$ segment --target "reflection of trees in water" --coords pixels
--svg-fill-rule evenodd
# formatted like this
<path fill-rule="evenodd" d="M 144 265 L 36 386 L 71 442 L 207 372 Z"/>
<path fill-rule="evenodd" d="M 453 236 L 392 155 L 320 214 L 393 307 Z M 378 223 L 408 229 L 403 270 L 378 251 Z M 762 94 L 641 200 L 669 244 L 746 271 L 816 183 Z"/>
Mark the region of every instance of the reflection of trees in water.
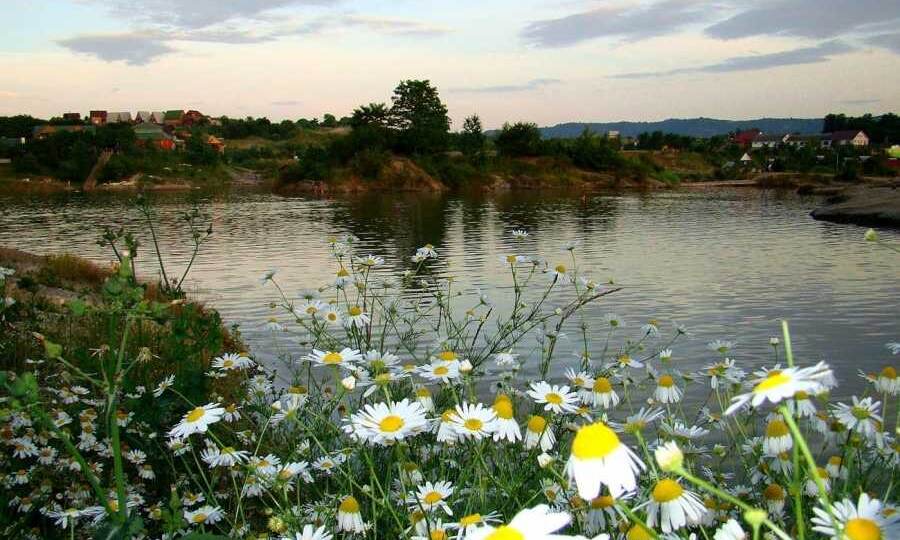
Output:
<path fill-rule="evenodd" d="M 620 214 L 619 199 L 613 196 L 588 196 L 573 198 L 571 194 L 563 193 L 548 194 L 543 192 L 525 193 L 517 192 L 496 196 L 493 200 L 498 213 L 498 221 L 510 229 L 523 228 L 532 233 L 547 229 L 558 234 L 562 227 L 573 226 L 575 232 L 589 234 L 607 232 L 613 229 L 616 217 Z"/>

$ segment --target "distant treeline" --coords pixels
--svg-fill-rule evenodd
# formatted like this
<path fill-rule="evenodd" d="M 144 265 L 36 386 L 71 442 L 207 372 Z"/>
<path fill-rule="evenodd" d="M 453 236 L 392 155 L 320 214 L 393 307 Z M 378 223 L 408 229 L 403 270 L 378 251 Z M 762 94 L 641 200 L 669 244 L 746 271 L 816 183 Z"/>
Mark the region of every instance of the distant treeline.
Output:
<path fill-rule="evenodd" d="M 830 114 L 825 117 L 823 131 L 825 133 L 848 130 L 861 130 L 866 132 L 873 144 L 900 144 L 900 116 L 892 113 L 888 113 L 878 116 L 868 114 L 858 117 L 852 117 L 841 114 Z"/>

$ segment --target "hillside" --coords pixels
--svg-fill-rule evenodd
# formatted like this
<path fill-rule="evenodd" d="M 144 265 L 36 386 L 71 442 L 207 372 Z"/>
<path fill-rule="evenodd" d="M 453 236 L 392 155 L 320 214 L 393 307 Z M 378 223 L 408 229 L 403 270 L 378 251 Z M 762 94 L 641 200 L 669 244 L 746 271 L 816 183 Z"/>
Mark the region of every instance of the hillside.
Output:
<path fill-rule="evenodd" d="M 576 138 L 586 127 L 597 133 L 604 133 L 608 131 L 619 131 L 621 136 L 636 136 L 641 133 L 656 131 L 698 137 L 710 137 L 716 135 L 724 135 L 739 130 L 757 128 L 767 133 L 818 133 L 822 131 L 823 119 L 779 118 L 767 118 L 744 120 L 727 120 L 708 118 L 693 118 L 691 119 L 669 119 L 653 122 L 630 122 L 626 121 L 602 123 L 585 123 L 575 122 L 540 128 L 544 138 Z"/>

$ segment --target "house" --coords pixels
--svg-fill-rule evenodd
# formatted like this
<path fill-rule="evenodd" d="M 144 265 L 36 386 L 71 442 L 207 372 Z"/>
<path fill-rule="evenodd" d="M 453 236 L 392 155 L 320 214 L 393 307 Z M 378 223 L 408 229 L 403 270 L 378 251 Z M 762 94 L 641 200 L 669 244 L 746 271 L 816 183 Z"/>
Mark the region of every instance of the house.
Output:
<path fill-rule="evenodd" d="M 803 148 L 808 147 L 815 148 L 821 146 L 822 135 L 818 134 L 807 134 L 803 135 L 799 134 L 789 134 L 786 144 L 794 148 Z"/>
<path fill-rule="evenodd" d="M 783 134 L 760 134 L 751 142 L 751 147 L 755 149 L 766 148 L 776 148 L 785 144 L 789 137 L 789 135 Z"/>
<path fill-rule="evenodd" d="M 64 113 L 62 116 L 63 120 L 68 121 L 76 121 L 80 122 L 82 119 L 80 113 L 76 112 L 67 112 L 69 113 Z"/>
<path fill-rule="evenodd" d="M 752 163 L 752 157 L 746 151 L 740 159 L 741 164 L 744 165 L 748 165 Z"/>
<path fill-rule="evenodd" d="M 224 141 L 210 134 L 207 138 L 207 144 L 219 153 L 223 154 L 225 150 L 225 145 Z"/>
<path fill-rule="evenodd" d="M 606 132 L 606 138 L 610 140 L 618 140 L 620 137 L 620 132 L 615 130 L 611 130 Z"/>
<path fill-rule="evenodd" d="M 107 124 L 118 123 L 132 123 L 132 116 L 130 112 L 110 112 L 107 116 Z"/>
<path fill-rule="evenodd" d="M 869 145 L 869 138 L 862 130 L 847 130 L 828 133 L 823 135 L 821 146 L 825 148 L 829 148 L 837 146 L 842 146 L 865 147 Z"/>
<path fill-rule="evenodd" d="M 760 130 L 755 128 L 750 130 L 738 131 L 732 135 L 731 140 L 733 143 L 744 147 L 748 146 L 753 142 L 755 138 L 762 134 Z"/>
<path fill-rule="evenodd" d="M 142 122 L 134 127 L 135 136 L 139 144 L 146 144 L 154 145 L 159 148 L 165 150 L 175 150 L 175 138 L 164 131 L 163 127 L 157 124 L 148 122 Z"/>
<path fill-rule="evenodd" d="M 32 138 L 36 140 L 43 140 L 54 134 L 61 132 L 94 132 L 94 126 L 76 125 L 46 125 L 35 126 L 32 131 Z"/>
<path fill-rule="evenodd" d="M 182 121 L 183 125 L 190 126 L 200 124 L 206 122 L 206 116 L 198 111 L 194 110 L 189 110 L 185 112 Z"/>
<path fill-rule="evenodd" d="M 105 125 L 107 121 L 107 111 L 101 110 L 91 110 L 90 113 L 90 123 L 93 125 Z"/>
<path fill-rule="evenodd" d="M 164 118 L 162 123 L 167 126 L 179 126 L 183 124 L 184 112 L 183 110 L 169 110 L 165 112 Z"/>

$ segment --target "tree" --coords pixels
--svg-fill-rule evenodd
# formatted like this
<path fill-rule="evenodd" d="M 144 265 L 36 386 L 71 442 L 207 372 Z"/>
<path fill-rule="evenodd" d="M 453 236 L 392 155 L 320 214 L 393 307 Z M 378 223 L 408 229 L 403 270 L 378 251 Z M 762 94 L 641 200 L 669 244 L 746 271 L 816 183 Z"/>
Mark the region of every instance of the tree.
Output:
<path fill-rule="evenodd" d="M 334 115 L 330 113 L 326 113 L 323 117 L 322 126 L 328 128 L 332 128 L 337 127 L 337 120 Z"/>
<path fill-rule="evenodd" d="M 398 133 L 397 150 L 413 154 L 437 153 L 447 149 L 450 124 L 447 108 L 440 99 L 437 89 L 427 80 L 404 80 L 394 90 L 390 112 L 390 124 Z"/>
<path fill-rule="evenodd" d="M 480 154 L 483 150 L 486 142 L 486 138 L 483 132 L 482 124 L 477 114 L 467 117 L 464 121 L 462 132 L 460 133 L 459 142 L 460 149 L 466 156 L 475 156 Z"/>
<path fill-rule="evenodd" d="M 350 121 L 350 125 L 355 128 L 366 126 L 382 128 L 387 128 L 390 122 L 390 111 L 385 103 L 371 103 L 367 105 L 362 105 L 353 111 Z"/>
<path fill-rule="evenodd" d="M 517 122 L 514 124 L 505 123 L 502 128 L 495 141 L 495 144 L 499 152 L 504 155 L 513 157 L 526 156 L 534 156 L 540 154 L 541 136 L 541 132 L 535 123 Z"/>

